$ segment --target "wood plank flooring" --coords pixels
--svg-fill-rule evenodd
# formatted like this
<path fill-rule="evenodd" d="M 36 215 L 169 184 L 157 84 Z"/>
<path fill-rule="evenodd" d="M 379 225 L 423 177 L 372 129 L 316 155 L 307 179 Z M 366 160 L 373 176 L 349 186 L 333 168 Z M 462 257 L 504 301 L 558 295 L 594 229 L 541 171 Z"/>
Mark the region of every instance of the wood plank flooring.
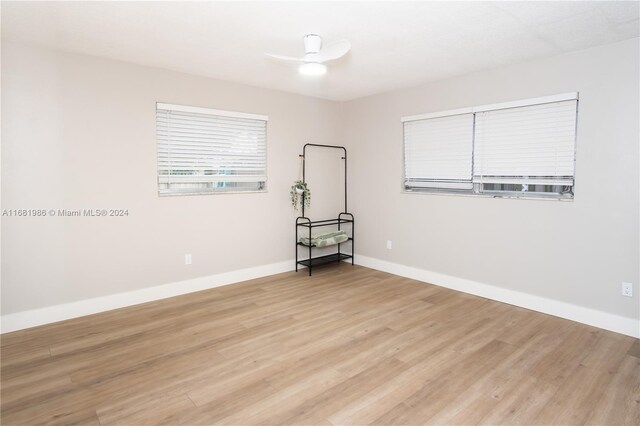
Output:
<path fill-rule="evenodd" d="M 361 267 L 343 264 L 314 269 L 314 277 L 292 272 L 17 332 L 1 335 L 1 420 L 3 425 L 34 424 L 189 424 L 309 424 L 332 425 L 361 424 L 555 424 L 640 425 L 640 341 L 588 326 Z"/>

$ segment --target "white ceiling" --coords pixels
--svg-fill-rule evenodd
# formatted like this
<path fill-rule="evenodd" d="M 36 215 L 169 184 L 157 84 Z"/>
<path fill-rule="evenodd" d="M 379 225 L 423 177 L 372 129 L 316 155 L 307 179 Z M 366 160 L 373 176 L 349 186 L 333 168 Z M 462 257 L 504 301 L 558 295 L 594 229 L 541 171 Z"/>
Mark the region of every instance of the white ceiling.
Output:
<path fill-rule="evenodd" d="M 638 1 L 570 2 L 177 2 L 12 2 L 2 1 L 2 38 L 8 40 L 115 59 L 231 81 L 335 100 L 347 100 L 479 70 L 553 55 L 639 36 L 639 5 Z M 342 59 L 329 63 L 329 73 L 322 78 L 299 76 L 295 65 L 279 62 L 265 57 L 264 52 L 302 55 L 302 36 L 308 33 L 321 34 L 326 42 L 347 37 L 352 43 L 352 51 Z"/>

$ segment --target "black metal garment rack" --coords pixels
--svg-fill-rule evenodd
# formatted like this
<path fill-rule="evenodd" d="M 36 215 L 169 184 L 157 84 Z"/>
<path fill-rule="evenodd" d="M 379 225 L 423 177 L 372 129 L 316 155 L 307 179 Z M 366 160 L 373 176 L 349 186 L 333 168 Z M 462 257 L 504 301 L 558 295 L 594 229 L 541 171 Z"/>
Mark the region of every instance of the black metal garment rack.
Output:
<path fill-rule="evenodd" d="M 295 267 L 297 273 L 299 265 L 306 266 L 311 277 L 313 267 L 327 263 L 351 259 L 351 264 L 354 265 L 354 218 L 352 214 L 348 212 L 347 205 L 347 151 L 345 147 L 341 146 L 314 144 L 306 143 L 303 148 L 302 161 L 303 182 L 306 182 L 305 166 L 306 160 L 306 151 L 307 147 L 317 147 L 343 150 L 344 155 L 341 157 L 344 162 L 344 211 L 338 214 L 337 218 L 322 220 L 312 221 L 305 216 L 304 198 L 301 203 L 302 207 L 302 216 L 296 218 L 296 262 Z M 312 251 L 314 247 L 311 243 L 312 233 L 312 229 L 327 226 L 337 226 L 337 230 L 342 230 L 343 225 L 350 234 L 347 241 L 337 244 L 337 252 L 332 254 L 314 257 Z M 309 245 L 300 242 L 299 232 L 301 228 L 304 232 L 308 232 L 309 241 Z M 308 251 L 308 258 L 299 260 L 299 249 L 301 246 Z M 351 248 L 350 253 L 342 253 L 344 245 L 350 243 Z"/>

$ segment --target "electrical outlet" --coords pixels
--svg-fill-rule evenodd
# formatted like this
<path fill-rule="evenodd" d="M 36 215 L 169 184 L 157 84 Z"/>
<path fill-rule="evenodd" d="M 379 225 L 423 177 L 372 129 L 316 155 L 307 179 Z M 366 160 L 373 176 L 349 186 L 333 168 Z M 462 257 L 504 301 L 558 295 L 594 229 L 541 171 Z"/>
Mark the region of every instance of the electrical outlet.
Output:
<path fill-rule="evenodd" d="M 391 240 L 387 240 L 386 244 L 386 248 L 389 250 L 393 249 L 392 248 L 392 242 Z"/>
<path fill-rule="evenodd" d="M 192 263 L 192 255 L 190 254 L 185 254 L 185 265 L 191 265 Z"/>
<path fill-rule="evenodd" d="M 624 282 L 622 284 L 621 294 L 624 296 L 629 297 L 633 297 L 633 285 L 632 283 Z"/>

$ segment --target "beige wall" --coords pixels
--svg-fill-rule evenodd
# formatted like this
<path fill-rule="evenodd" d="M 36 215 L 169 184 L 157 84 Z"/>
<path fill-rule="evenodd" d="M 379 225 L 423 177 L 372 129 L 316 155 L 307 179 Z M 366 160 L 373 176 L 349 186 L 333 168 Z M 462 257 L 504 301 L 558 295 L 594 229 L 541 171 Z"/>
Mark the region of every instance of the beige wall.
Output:
<path fill-rule="evenodd" d="M 639 96 L 639 39 L 635 39 L 525 64 L 486 71 L 345 103 L 345 138 L 350 147 L 353 194 L 352 209 L 359 222 L 358 254 L 532 294 L 633 318 L 639 318 L 638 286 L 639 276 Z M 573 202 L 502 199 L 401 193 L 401 183 L 403 162 L 401 116 L 563 93 L 580 91 L 575 198 Z M 621 297 L 620 290 L 622 280 L 635 283 L 634 298 Z M 385 249 L 386 240 L 393 240 L 393 250 Z"/>
<path fill-rule="evenodd" d="M 520 65 L 486 71 L 341 104 L 113 61 L 2 43 L 2 208 L 127 208 L 129 218 L 2 218 L 2 314 L 8 314 L 292 259 L 294 214 L 288 203 L 288 188 L 299 172 L 298 156 L 305 142 L 349 145 L 349 202 L 358 222 L 358 254 L 472 280 L 634 318 L 639 318 L 639 292 L 638 39 Z M 478 198 L 401 193 L 402 149 L 400 116 L 568 92 L 580 91 L 580 108 L 575 202 Z M 159 198 L 156 185 L 155 101 L 193 105 L 268 115 L 268 193 Z M 319 159 L 308 170 L 314 198 L 311 217 L 326 217 L 342 209 L 341 164 L 334 154 L 315 153 Z M 635 282 L 635 298 L 620 297 L 620 281 Z M 184 265 L 184 253 L 193 253 L 193 266 Z M 393 240 L 393 250 L 384 249 L 387 240 Z"/>
<path fill-rule="evenodd" d="M 340 110 L 331 102 L 102 59 L 2 43 L 2 204 L 4 209 L 32 208 L 36 209 L 121 208 L 130 210 L 127 218 L 2 218 L 2 314 L 6 314 L 293 259 L 293 225 L 295 214 L 289 203 L 289 188 L 298 175 L 298 157 L 305 142 L 340 144 Z M 161 197 L 157 196 L 156 171 L 155 105 L 157 101 L 268 115 L 268 193 Z M 312 173 L 313 218 L 341 212 L 341 197 L 332 197 L 337 166 L 330 157 L 325 167 L 328 178 L 325 182 Z M 184 266 L 184 253 L 193 254 L 193 265 Z"/>

